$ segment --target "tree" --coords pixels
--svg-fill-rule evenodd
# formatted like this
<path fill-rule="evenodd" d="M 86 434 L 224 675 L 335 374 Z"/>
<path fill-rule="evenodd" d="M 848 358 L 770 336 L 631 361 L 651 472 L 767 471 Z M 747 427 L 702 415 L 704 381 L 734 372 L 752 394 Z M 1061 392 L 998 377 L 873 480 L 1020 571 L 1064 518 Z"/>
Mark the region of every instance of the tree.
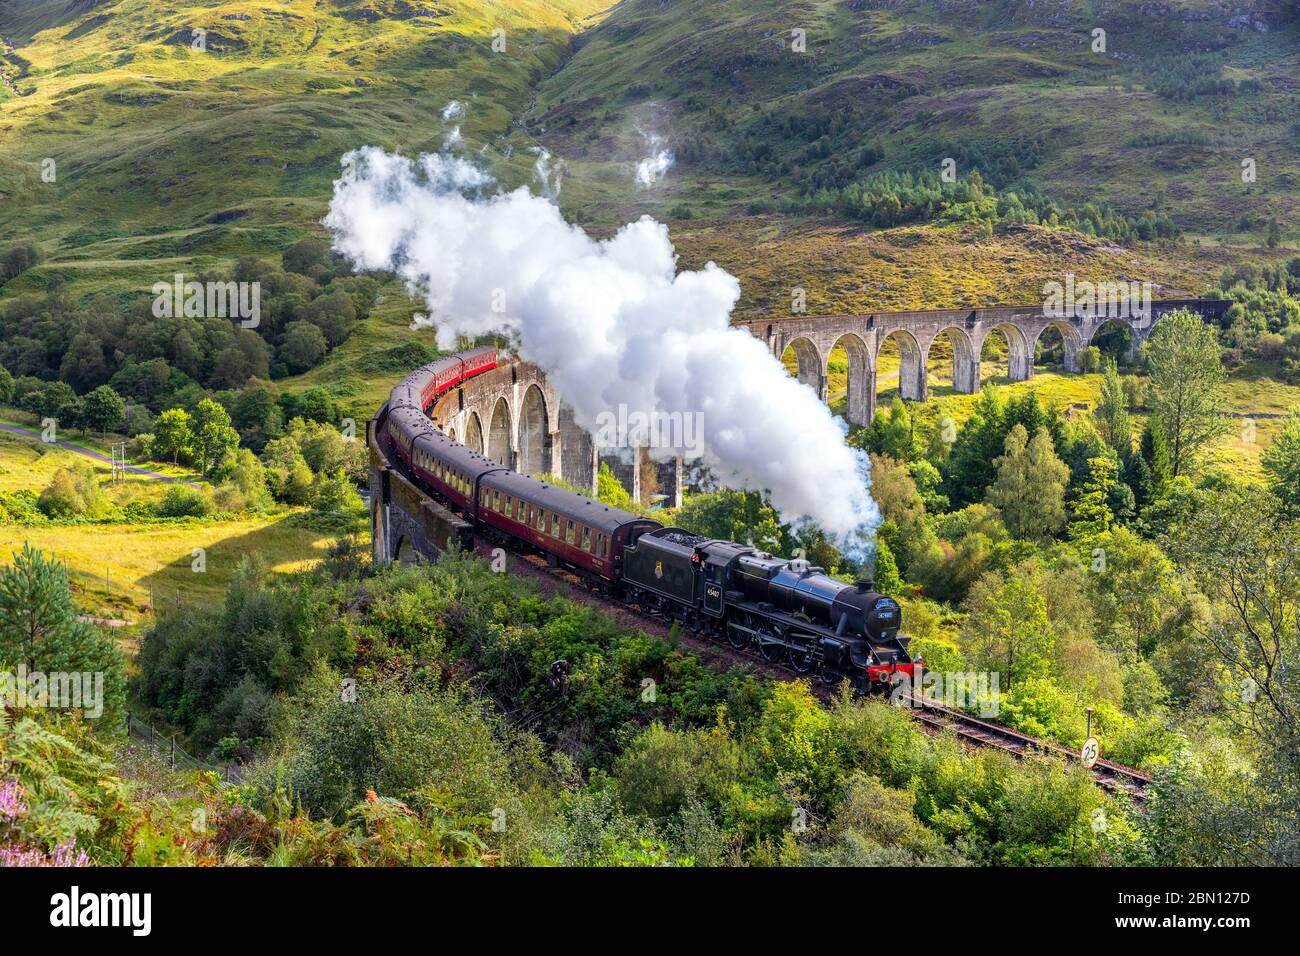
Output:
<path fill-rule="evenodd" d="M 0 404 L 6 404 L 13 398 L 14 390 L 14 379 L 10 372 L 2 366 L 0 366 Z"/>
<path fill-rule="evenodd" d="M 84 420 L 89 427 L 102 433 L 110 430 L 122 422 L 126 409 L 125 401 L 114 389 L 106 385 L 101 385 L 84 397 Z"/>
<path fill-rule="evenodd" d="M 279 357 L 293 374 L 304 372 L 318 364 L 326 353 L 328 344 L 324 335 L 317 326 L 309 322 L 300 320 L 289 323 L 279 348 Z"/>
<path fill-rule="evenodd" d="M 199 403 L 194 419 L 193 446 L 201 470 L 205 476 L 222 464 L 226 457 L 234 453 L 239 445 L 239 433 L 232 427 L 230 416 L 221 405 L 210 399 L 205 399 Z"/>
<path fill-rule="evenodd" d="M 1153 498 L 1158 499 L 1164 494 L 1173 477 L 1172 466 L 1168 444 L 1163 427 L 1158 419 L 1150 418 L 1141 438 L 1141 455 L 1147 466 L 1150 476 Z"/>
<path fill-rule="evenodd" d="M 1109 503 L 1111 492 L 1118 479 L 1118 464 L 1109 457 L 1094 457 L 1089 460 L 1090 474 L 1074 507 L 1074 519 L 1069 528 L 1070 537 L 1076 539 L 1086 539 L 1109 531 L 1114 520 L 1114 515 Z"/>
<path fill-rule="evenodd" d="M 191 445 L 193 441 L 192 420 L 188 412 L 179 408 L 163 410 L 154 423 L 154 445 L 155 453 L 165 458 L 170 457 L 174 465 L 179 462 L 180 457 L 191 454 Z"/>
<path fill-rule="evenodd" d="M 326 264 L 329 253 L 329 245 L 323 241 L 313 238 L 304 238 L 283 251 L 281 259 L 284 270 L 308 276 L 314 268 Z"/>
<path fill-rule="evenodd" d="M 1051 437 L 1045 427 L 1040 427 L 1031 442 L 1023 425 L 1017 424 L 1006 438 L 1003 455 L 996 460 L 997 477 L 987 494 L 987 501 L 998 509 L 1009 532 L 1013 537 L 1032 540 L 1045 540 L 1065 524 L 1064 494 L 1069 480 L 1069 468 L 1056 456 Z"/>
<path fill-rule="evenodd" d="M 253 380 L 239 395 L 232 410 L 232 421 L 240 433 L 242 444 L 256 452 L 260 452 L 271 438 L 278 436 L 282 429 L 282 416 L 274 394 L 266 384 Z"/>
<path fill-rule="evenodd" d="M 79 390 L 84 392 L 106 383 L 112 374 L 104 357 L 104 349 L 99 337 L 88 332 L 81 332 L 74 336 L 68 346 L 60 367 L 60 378 Z"/>
<path fill-rule="evenodd" d="M 1222 407 L 1222 386 L 1226 377 L 1216 332 L 1197 315 L 1186 309 L 1179 309 L 1164 317 L 1156 327 L 1148 344 L 1148 358 L 1151 383 L 1153 415 L 1159 420 L 1169 444 L 1171 474 L 1175 477 L 1193 470 L 1198 454 L 1229 429 Z"/>
<path fill-rule="evenodd" d="M 1257 748 L 1259 755 L 1258 787 L 1264 806 L 1254 840 L 1277 865 L 1300 863 L 1300 711 L 1295 704 L 1300 698 L 1300 521 L 1286 519 L 1274 498 L 1262 489 L 1246 487 L 1208 495 L 1167 536 L 1165 547 L 1178 564 L 1190 570 L 1203 593 L 1212 601 L 1213 615 L 1193 625 L 1216 661 L 1221 677 L 1220 696 L 1230 718 Z"/>
<path fill-rule="evenodd" d="M 57 519 L 77 517 L 86 511 L 86 504 L 77 487 L 74 476 L 69 470 L 61 468 L 53 476 L 50 483 L 41 493 L 37 500 L 37 508 L 49 518 Z"/>
<path fill-rule="evenodd" d="M 760 549 L 776 550 L 781 540 L 781 531 L 779 519 L 775 511 L 759 493 L 728 489 L 724 489 L 717 492 L 690 497 L 678 512 L 678 521 L 682 527 L 695 533 L 710 537 L 750 544 Z"/>
<path fill-rule="evenodd" d="M 1095 412 L 1098 428 L 1103 438 L 1122 455 L 1127 455 L 1132 447 L 1131 429 L 1124 386 L 1114 359 L 1108 357 L 1105 363 L 1103 380 L 1101 390 L 1101 399 Z"/>
<path fill-rule="evenodd" d="M 899 596 L 902 591 L 902 583 L 896 562 L 887 542 L 881 537 L 876 538 L 876 551 L 873 574 L 876 589 L 881 593 L 895 597 Z"/>
<path fill-rule="evenodd" d="M 978 669 L 999 673 L 1004 691 L 1017 682 L 1048 675 L 1051 670 L 1055 639 L 1044 596 L 1036 585 L 1037 575 L 1014 573 L 1007 577 L 991 571 L 975 583 L 963 604 L 967 614 L 961 628 L 961 648 Z"/>
<path fill-rule="evenodd" d="M 1281 234 L 1278 219 L 1274 218 L 1269 221 L 1266 242 L 1268 248 L 1272 249 L 1277 247 L 1281 241 Z"/>
<path fill-rule="evenodd" d="M 1281 431 L 1265 451 L 1262 461 L 1263 467 L 1268 471 L 1271 486 L 1280 499 L 1291 509 L 1300 511 L 1300 405 L 1289 410 Z"/>
<path fill-rule="evenodd" d="M 872 443 L 879 452 L 901 461 L 908 461 L 916 455 L 916 442 L 912 417 L 905 404 L 900 398 L 895 397 L 888 412 L 879 414 L 872 424 Z"/>
<path fill-rule="evenodd" d="M 13 669 L 22 663 L 29 672 L 103 674 L 102 712 L 96 715 L 91 713 L 94 703 L 87 704 L 87 715 L 105 719 L 103 726 L 119 726 L 108 716 L 117 717 L 125 699 L 124 661 L 114 638 L 93 625 L 79 621 L 79 612 L 72 600 L 65 567 L 46 558 L 44 553 L 25 544 L 9 566 L 0 569 L 0 668 Z"/>
<path fill-rule="evenodd" d="M 323 514 L 333 514 L 357 509 L 361 505 L 361 501 L 354 487 L 348 479 L 342 469 L 337 469 L 332 473 L 322 473 L 317 477 L 312 502 L 313 511 Z"/>
<path fill-rule="evenodd" d="M 8 250 L 0 267 L 0 280 L 6 280 L 14 278 L 20 275 L 25 271 L 39 263 L 41 257 L 39 249 L 32 242 L 22 242 L 14 245 Z"/>

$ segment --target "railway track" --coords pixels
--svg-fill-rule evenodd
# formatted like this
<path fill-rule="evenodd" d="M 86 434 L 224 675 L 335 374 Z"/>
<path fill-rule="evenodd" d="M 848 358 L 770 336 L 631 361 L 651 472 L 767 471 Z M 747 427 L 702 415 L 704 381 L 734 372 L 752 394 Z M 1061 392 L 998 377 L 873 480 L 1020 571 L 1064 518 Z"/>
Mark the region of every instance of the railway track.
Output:
<path fill-rule="evenodd" d="M 1000 749 L 1020 759 L 1039 757 L 1057 757 L 1076 763 L 1081 759 L 1076 752 L 1061 745 L 1027 735 L 1013 729 L 986 721 L 934 701 L 908 695 L 905 702 L 913 716 L 933 733 L 951 732 L 970 746 Z M 1112 793 L 1125 793 L 1140 802 L 1144 800 L 1150 777 L 1138 770 L 1105 760 L 1099 760 L 1089 771 L 1097 784 Z"/>
<path fill-rule="evenodd" d="M 1076 751 L 976 717 L 938 702 L 908 694 L 901 704 L 930 733 L 936 735 L 951 733 L 968 747 L 1001 750 L 1022 761 L 1055 759 L 1077 763 L 1081 759 Z M 666 638 L 674 621 L 660 614 L 646 609 L 635 603 L 611 598 L 591 588 L 575 573 L 553 567 L 543 558 L 509 549 L 515 560 L 515 568 L 531 576 L 562 583 L 574 596 L 591 599 L 583 602 L 608 608 L 614 607 L 644 629 Z M 706 638 L 682 626 L 678 636 L 682 643 L 720 663 L 746 666 L 771 679 L 788 680 L 801 676 L 788 667 L 763 661 L 755 655 L 737 650 L 723 642 Z M 1145 801 L 1150 777 L 1136 769 L 1105 760 L 1099 760 L 1089 771 L 1095 783 L 1111 794 L 1125 794 L 1139 804 Z M 839 692 L 837 688 L 814 680 L 811 685 L 814 694 L 824 701 L 831 701 Z M 490 546 L 481 546 L 482 553 L 490 555 Z"/>

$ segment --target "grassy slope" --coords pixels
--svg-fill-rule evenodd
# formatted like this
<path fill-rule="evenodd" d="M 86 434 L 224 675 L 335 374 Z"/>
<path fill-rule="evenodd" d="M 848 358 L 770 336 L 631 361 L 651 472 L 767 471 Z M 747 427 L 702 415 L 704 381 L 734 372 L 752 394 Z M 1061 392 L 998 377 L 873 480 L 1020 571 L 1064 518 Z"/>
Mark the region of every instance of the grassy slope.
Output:
<path fill-rule="evenodd" d="M 625 0 L 587 36 L 575 58 L 543 87 L 529 125 L 555 152 L 602 168 L 645 155 L 638 127 L 652 125 L 680 146 L 703 137 L 727 151 L 761 115 L 840 114 L 851 130 L 834 144 L 840 152 L 869 141 L 881 144 L 887 157 L 877 168 L 913 162 L 938 169 L 944 140 L 970 144 L 1022 136 L 1042 143 L 1044 154 L 1030 175 L 1053 195 L 1076 204 L 1101 199 L 1128 210 L 1143 210 L 1159 195 L 1186 228 L 1230 238 L 1243 214 L 1260 224 L 1277 215 L 1294 241 L 1300 198 L 1300 128 L 1295 124 L 1300 53 L 1295 5 L 1280 0 L 1227 7 L 1212 0 L 1181 0 L 1156 6 L 1131 0 L 1101 4 L 1080 0 L 1046 4 L 901 0 L 887 4 L 836 3 L 831 0 L 727 0 L 716 2 Z M 1222 50 L 1225 78 L 1260 81 L 1260 93 L 1204 97 L 1183 104 L 1153 94 L 1149 85 L 1164 69 L 1155 57 Z M 707 165 L 685 169 L 660 192 L 664 202 L 716 199 L 716 170 Z M 764 195 L 784 199 L 786 178 L 761 171 L 746 184 L 745 200 Z M 776 162 L 793 159 L 805 144 L 788 135 L 768 138 Z M 1207 144 L 1134 145 L 1140 133 L 1158 138 L 1198 133 Z M 1240 181 L 1241 158 L 1255 158 L 1259 180 L 1249 187 Z M 1099 26 L 1107 30 L 1107 52 L 1091 52 L 1091 30 Z M 793 28 L 806 30 L 807 53 L 789 50 Z M 1249 28 L 1229 24 L 1244 9 L 1254 17 Z"/>
<path fill-rule="evenodd" d="M 146 610 L 152 584 L 157 600 L 215 601 L 221 598 L 242 555 L 255 552 L 262 554 L 280 571 L 302 567 L 321 557 L 331 536 L 285 524 L 284 516 L 223 521 L 142 525 L 54 525 L 22 527 L 0 524 L 0 564 L 26 542 L 60 556 L 69 566 L 82 606 L 100 613 L 115 613 L 137 621 Z M 0 491 L 44 488 L 58 469 L 90 465 L 99 476 L 109 497 L 120 503 L 130 500 L 155 501 L 165 493 L 166 483 L 131 475 L 118 485 L 107 485 L 110 467 L 61 448 L 0 431 Z M 199 575 L 190 569 L 194 548 L 207 549 L 207 571 Z M 160 466 L 155 470 L 195 478 L 184 470 Z M 94 442 L 74 438 L 77 442 L 94 448 Z M 112 588 L 106 591 L 105 572 Z"/>
<path fill-rule="evenodd" d="M 474 148 L 502 134 L 529 99 L 532 86 L 559 64 L 578 21 L 599 7 L 593 0 L 456 0 L 452 3 L 394 0 L 186 3 L 174 8 L 149 0 L 97 4 L 91 12 L 46 12 L 47 27 L 22 43 L 23 28 L 9 25 L 0 7 L 0 31 L 20 43 L 7 58 L 24 96 L 0 103 L 0 234 L 36 238 L 51 261 L 23 282 L 38 285 L 54 270 L 75 282 L 126 294 L 175 271 L 190 271 L 240 254 L 273 253 L 312 228 L 324 212 L 341 154 L 367 142 L 410 151 L 436 148 L 451 127 L 439 114 L 452 97 L 468 102 L 462 133 Z M 45 156 L 57 160 L 57 183 L 42 183 L 39 164 Z M 208 53 L 189 48 L 194 27 L 207 29 Z M 506 53 L 491 51 L 492 29 L 505 29 Z"/>

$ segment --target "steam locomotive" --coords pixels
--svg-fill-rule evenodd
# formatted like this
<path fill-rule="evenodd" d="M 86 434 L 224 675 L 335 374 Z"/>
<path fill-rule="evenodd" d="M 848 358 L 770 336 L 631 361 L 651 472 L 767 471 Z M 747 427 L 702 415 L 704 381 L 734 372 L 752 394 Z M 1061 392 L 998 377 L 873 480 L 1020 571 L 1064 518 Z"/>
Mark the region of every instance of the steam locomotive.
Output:
<path fill-rule="evenodd" d="M 483 347 L 446 358 L 414 371 L 396 386 L 372 423 L 373 433 L 386 457 L 397 462 L 407 477 L 465 519 L 479 539 L 541 554 L 553 566 L 576 572 L 589 586 L 742 649 L 754 648 L 763 659 L 833 684 L 847 677 L 860 692 L 884 688 L 922 666 L 908 654 L 908 638 L 900 633 L 901 611 L 896 601 L 876 591 L 869 579 L 846 585 L 806 562 L 786 560 L 746 545 L 703 537 L 644 518 L 509 470 L 451 439 L 431 422 L 426 412 L 439 396 L 499 364 L 496 348 Z"/>

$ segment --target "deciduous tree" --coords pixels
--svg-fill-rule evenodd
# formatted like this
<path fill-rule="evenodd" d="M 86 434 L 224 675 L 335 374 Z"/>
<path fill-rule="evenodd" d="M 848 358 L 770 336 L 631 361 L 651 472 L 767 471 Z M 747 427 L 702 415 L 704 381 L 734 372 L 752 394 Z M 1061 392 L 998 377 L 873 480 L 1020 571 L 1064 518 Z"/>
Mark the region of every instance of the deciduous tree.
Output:
<path fill-rule="evenodd" d="M 1197 457 L 1216 439 L 1227 432 L 1229 424 L 1223 410 L 1222 386 L 1226 377 L 1216 331 L 1187 309 L 1180 309 L 1162 318 L 1147 344 L 1154 417 L 1158 419 L 1169 442 L 1171 473 L 1174 477 L 1194 469 Z"/>
<path fill-rule="evenodd" d="M 996 461 L 997 478 L 989 489 L 987 501 L 998 509 L 1008 530 L 1013 537 L 1032 540 L 1046 540 L 1065 524 L 1064 494 L 1069 480 L 1069 469 L 1055 454 L 1051 437 L 1045 427 L 1040 427 L 1031 441 L 1022 425 L 1017 424 L 1006 438 L 1003 455 Z"/>
<path fill-rule="evenodd" d="M 165 410 L 159 415 L 154 424 L 154 445 L 155 453 L 165 458 L 170 457 L 174 465 L 178 463 L 181 457 L 190 455 L 193 439 L 191 415 L 183 409 L 174 408 Z"/>

